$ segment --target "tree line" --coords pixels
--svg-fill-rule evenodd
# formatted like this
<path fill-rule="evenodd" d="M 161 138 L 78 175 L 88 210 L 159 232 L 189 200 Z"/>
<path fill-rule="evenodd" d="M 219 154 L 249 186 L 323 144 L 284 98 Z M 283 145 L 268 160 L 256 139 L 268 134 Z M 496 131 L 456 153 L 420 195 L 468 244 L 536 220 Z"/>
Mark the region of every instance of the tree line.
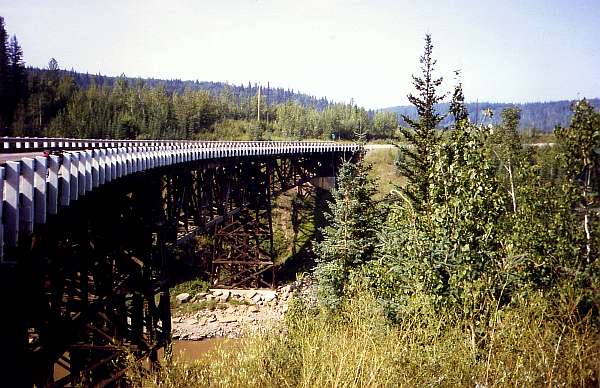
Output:
<path fill-rule="evenodd" d="M 41 136 L 134 139 L 270 139 L 288 138 L 295 139 L 351 139 L 357 131 L 366 131 L 373 137 L 391 137 L 399 124 L 393 113 L 369 112 L 353 103 L 336 103 L 287 90 L 256 85 L 241 86 L 193 81 L 142 79 L 97 76 L 62 70 L 55 59 L 50 60 L 46 69 L 25 68 L 22 58 L 23 54 L 15 36 L 8 40 L 3 18 L 0 27 L 0 96 L 2 103 L 0 128 L 3 136 Z"/>
<path fill-rule="evenodd" d="M 519 123 L 519 131 L 531 136 L 542 133 L 552 133 L 557 126 L 567 126 L 572 118 L 572 113 L 571 106 L 575 101 L 561 100 L 563 101 L 534 102 L 524 103 L 509 103 L 473 102 L 465 104 L 468 112 L 470 121 L 474 123 L 479 123 L 485 118 L 487 123 L 491 123 L 498 126 L 501 122 L 501 113 L 504 109 L 511 108 L 518 108 L 521 113 L 521 119 Z M 440 127 L 451 127 L 454 123 L 454 119 L 450 112 L 450 107 L 449 103 L 441 103 L 436 106 L 437 111 L 441 113 L 445 118 L 440 122 Z M 418 117 L 417 112 L 414 106 L 410 105 L 408 106 L 397 106 L 384 109 L 384 111 L 396 113 L 400 118 L 403 115 L 413 118 Z M 597 108 L 600 108 L 600 99 L 596 98 L 588 99 L 588 103 Z M 403 126 L 407 124 L 404 120 L 400 119 L 400 125 Z M 483 112 L 491 112 L 491 115 L 484 117 Z"/>
<path fill-rule="evenodd" d="M 185 90 L 198 91 L 207 91 L 216 96 L 225 89 L 230 89 L 238 102 L 243 101 L 247 101 L 255 97 L 260 87 L 266 99 L 269 104 L 277 104 L 289 101 L 295 101 L 304 106 L 314 107 L 318 110 L 322 110 L 332 102 L 325 97 L 320 98 L 297 91 L 293 89 L 286 89 L 278 87 L 271 87 L 269 83 L 265 86 L 250 82 L 246 85 L 242 84 L 238 85 L 221 82 L 198 81 L 174 79 L 168 80 L 149 78 L 134 78 L 123 75 L 117 77 L 107 76 L 100 74 L 93 75 L 88 73 L 83 73 L 72 70 L 60 70 L 61 75 L 70 76 L 79 87 L 87 88 L 92 82 L 110 87 L 119 79 L 124 80 L 133 85 L 139 82 L 152 88 L 164 86 L 168 94 L 176 93 L 181 95 Z M 31 67 L 29 67 L 28 72 L 40 74 L 49 70 Z"/>
<path fill-rule="evenodd" d="M 124 77 L 100 83 L 91 75 L 83 87 L 79 85 L 69 72 L 60 71 L 56 60 L 51 60 L 46 71 L 27 71 L 26 98 L 22 99 L 9 125 L 4 128 L 5 134 L 20 136 L 53 136 L 111 138 L 238 139 L 277 139 L 281 138 L 302 139 L 351 139 L 357 131 L 367 131 L 372 138 L 390 138 L 398 127 L 398 121 L 393 113 L 378 112 L 370 116 L 368 111 L 351 103 L 329 103 L 325 106 L 308 106 L 293 98 L 281 103 L 270 103 L 265 92 L 256 90 L 254 96 L 242 97 L 232 87 L 226 86 L 216 92 L 188 87 L 170 92 L 165 84 L 152 85 L 140 80 L 133 81 Z"/>

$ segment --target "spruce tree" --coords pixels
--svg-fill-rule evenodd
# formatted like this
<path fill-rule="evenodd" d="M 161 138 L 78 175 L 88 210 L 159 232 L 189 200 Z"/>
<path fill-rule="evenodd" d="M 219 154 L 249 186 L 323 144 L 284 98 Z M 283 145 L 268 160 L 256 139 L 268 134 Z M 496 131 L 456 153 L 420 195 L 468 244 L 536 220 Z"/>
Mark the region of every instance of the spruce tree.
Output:
<path fill-rule="evenodd" d="M 48 69 L 51 73 L 56 74 L 58 75 L 59 67 L 58 63 L 56 59 L 52 57 L 49 61 L 48 64 Z"/>
<path fill-rule="evenodd" d="M 23 104 L 27 93 L 27 81 L 24 63 L 22 57 L 23 57 L 23 53 L 16 37 L 13 35 L 10 40 L 8 51 L 8 82 L 7 82 L 9 90 L 7 94 L 8 96 L 7 120 L 6 124 L 12 123 L 16 109 L 19 104 Z"/>
<path fill-rule="evenodd" d="M 409 197 L 417 208 L 421 207 L 427 202 L 429 181 L 427 174 L 431 163 L 429 157 L 438 140 L 436 128 L 444 117 L 436 112 L 435 107 L 446 95 L 436 95 L 436 89 L 441 85 L 443 78 L 434 78 L 433 72 L 437 61 L 432 58 L 433 46 L 431 40 L 431 35 L 427 34 L 425 38 L 424 54 L 420 57 L 421 69 L 422 73 L 421 77 L 412 76 L 417 95 L 409 94 L 408 99 L 416 108 L 418 115 L 418 119 L 414 120 L 405 115 L 401 116 L 409 126 L 408 128 L 402 127 L 400 130 L 405 139 L 407 146 L 402 149 L 402 157 L 398 161 L 397 166 L 400 173 L 406 177 L 409 183 L 402 191 Z"/>
<path fill-rule="evenodd" d="M 5 26 L 4 18 L 0 15 L 0 75 L 4 75 L 7 70 L 8 64 L 8 35 L 6 31 Z"/>
<path fill-rule="evenodd" d="M 326 216 L 328 220 L 328 226 L 322 230 L 323 240 L 315 243 L 314 249 L 317 259 L 315 274 L 317 281 L 317 291 L 320 302 L 324 307 L 332 310 L 338 308 L 341 303 L 345 287 L 353 270 L 370 260 L 374 251 L 376 242 L 376 230 L 378 220 L 376 206 L 372 198 L 376 190 L 373 179 L 369 175 L 371 166 L 361 161 L 357 163 L 345 162 L 340 169 L 338 177 L 338 186 L 332 193 L 334 201 L 329 203 L 330 211 Z"/>
<path fill-rule="evenodd" d="M 8 86 L 8 69 L 9 65 L 8 54 L 8 36 L 5 28 L 4 19 L 1 15 L 0 18 L 0 135 L 5 135 L 6 126 L 10 123 L 7 123 L 8 109 L 8 93 L 10 89 Z"/>

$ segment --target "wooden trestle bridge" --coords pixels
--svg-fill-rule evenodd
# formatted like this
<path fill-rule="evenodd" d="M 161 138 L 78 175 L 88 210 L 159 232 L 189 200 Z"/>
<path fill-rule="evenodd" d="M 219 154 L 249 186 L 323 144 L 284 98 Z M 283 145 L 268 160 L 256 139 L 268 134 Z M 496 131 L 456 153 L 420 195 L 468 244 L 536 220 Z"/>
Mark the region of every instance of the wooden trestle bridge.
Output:
<path fill-rule="evenodd" d="M 212 247 L 205 260 L 212 270 L 212 283 L 228 287 L 272 286 L 274 281 L 271 200 L 278 193 L 321 177 L 333 177 L 341 161 L 356 157 L 359 145 L 328 142 L 230 142 L 0 138 L 0 192 L 2 197 L 0 232 L 0 344 L 2 351 L 0 386 L 104 386 L 113 384 L 123 375 L 121 356 L 125 350 L 138 358 L 156 361 L 158 350 L 169 344 L 171 327 L 167 268 L 175 246 L 198 235 L 207 235 Z M 54 375 L 58 365 L 65 376 Z"/>

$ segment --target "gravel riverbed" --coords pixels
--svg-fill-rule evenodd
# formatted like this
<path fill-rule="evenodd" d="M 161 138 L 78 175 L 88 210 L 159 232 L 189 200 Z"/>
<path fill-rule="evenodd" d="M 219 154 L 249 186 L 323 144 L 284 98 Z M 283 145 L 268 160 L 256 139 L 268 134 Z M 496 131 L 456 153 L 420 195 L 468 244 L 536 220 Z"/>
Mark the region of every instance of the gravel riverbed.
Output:
<path fill-rule="evenodd" d="M 186 309 L 194 312 L 182 313 L 174 312 L 172 319 L 172 339 L 187 340 L 199 340 L 218 337 L 229 338 L 238 338 L 248 334 L 264 332 L 283 319 L 294 291 L 303 298 L 309 300 L 313 299 L 312 282 L 307 278 L 272 290 L 265 289 L 245 290 L 213 289 L 192 296 L 186 293 L 177 295 L 178 303 L 197 304 Z"/>

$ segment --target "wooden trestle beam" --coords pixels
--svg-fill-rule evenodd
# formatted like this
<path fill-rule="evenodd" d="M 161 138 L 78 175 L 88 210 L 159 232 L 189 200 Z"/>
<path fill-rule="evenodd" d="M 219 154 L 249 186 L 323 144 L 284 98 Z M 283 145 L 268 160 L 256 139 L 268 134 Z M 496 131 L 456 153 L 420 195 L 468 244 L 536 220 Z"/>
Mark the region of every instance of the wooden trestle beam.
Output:
<path fill-rule="evenodd" d="M 69 386 L 101 386 L 123 376 L 119 369 L 125 368 L 124 351 L 156 363 L 158 349 L 169 345 L 171 328 L 168 272 L 174 248 L 200 235 L 206 235 L 212 245 L 204 253 L 205 266 L 211 270 L 213 284 L 226 287 L 275 287 L 273 247 L 272 198 L 282 192 L 309 181 L 315 177 L 333 175 L 343 156 L 342 152 L 319 155 L 290 154 L 285 156 L 239 157 L 225 158 L 218 163 L 208 160 L 187 162 L 138 172 L 87 193 L 60 210 L 60 215 L 49 215 L 46 223 L 29 233 L 19 234 L 19 243 L 5 249 L 4 256 L 14 258 L 14 265 L 2 269 L 0 282 L 3 313 L 0 342 L 5 354 L 13 358 L 4 365 L 11 369 L 2 375 L 6 385 Z"/>

